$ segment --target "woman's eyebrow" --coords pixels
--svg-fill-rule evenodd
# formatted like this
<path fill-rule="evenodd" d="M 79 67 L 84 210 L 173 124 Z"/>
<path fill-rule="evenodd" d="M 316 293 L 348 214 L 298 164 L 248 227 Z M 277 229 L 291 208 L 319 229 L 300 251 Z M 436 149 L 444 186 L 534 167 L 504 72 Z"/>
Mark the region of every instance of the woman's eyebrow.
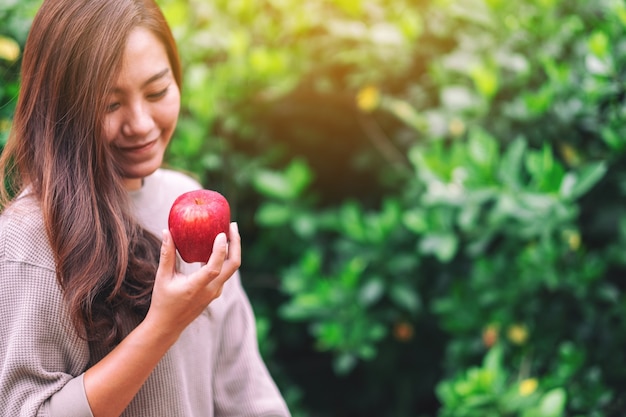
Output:
<path fill-rule="evenodd" d="M 155 81 L 164 77 L 170 72 L 170 68 L 166 68 L 155 74 L 149 78 L 143 83 L 141 88 L 144 88 Z M 112 93 L 120 93 L 121 89 L 116 87 L 111 90 Z"/>
<path fill-rule="evenodd" d="M 144 87 L 157 80 L 164 77 L 164 76 L 168 74 L 170 70 L 169 68 L 166 68 L 152 76 L 147 80 L 144 82 L 143 87 Z"/>

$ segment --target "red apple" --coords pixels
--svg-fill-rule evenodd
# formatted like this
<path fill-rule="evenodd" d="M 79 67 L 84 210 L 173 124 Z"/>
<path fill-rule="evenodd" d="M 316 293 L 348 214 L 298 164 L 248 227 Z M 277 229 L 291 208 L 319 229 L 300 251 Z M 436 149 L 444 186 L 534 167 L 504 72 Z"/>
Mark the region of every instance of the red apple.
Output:
<path fill-rule="evenodd" d="M 182 259 L 187 263 L 200 262 L 207 262 L 212 252 L 213 244 L 217 235 L 222 232 L 228 234 L 230 222 L 230 207 L 224 196 L 215 191 L 202 189 L 184 193 L 175 200 L 170 210 L 168 221 L 168 226 L 175 245 Z"/>

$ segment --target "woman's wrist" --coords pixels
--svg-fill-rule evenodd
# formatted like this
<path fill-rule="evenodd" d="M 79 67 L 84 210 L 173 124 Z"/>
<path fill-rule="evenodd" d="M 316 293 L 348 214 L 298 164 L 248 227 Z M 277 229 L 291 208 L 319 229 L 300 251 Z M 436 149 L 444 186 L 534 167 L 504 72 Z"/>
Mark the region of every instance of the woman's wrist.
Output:
<path fill-rule="evenodd" d="M 133 333 L 137 333 L 138 337 L 145 338 L 148 344 L 152 344 L 156 347 L 165 348 L 169 349 L 178 339 L 184 328 L 178 331 L 164 325 L 162 321 L 158 320 L 155 315 L 150 313 L 150 310 L 146 317 L 133 331 Z"/>

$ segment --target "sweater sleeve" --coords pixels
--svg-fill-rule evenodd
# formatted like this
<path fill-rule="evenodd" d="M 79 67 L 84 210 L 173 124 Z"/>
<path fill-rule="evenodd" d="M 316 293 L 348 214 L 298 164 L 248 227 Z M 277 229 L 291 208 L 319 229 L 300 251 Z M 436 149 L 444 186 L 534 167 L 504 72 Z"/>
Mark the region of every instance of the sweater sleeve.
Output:
<path fill-rule="evenodd" d="M 83 373 L 89 362 L 89 345 L 78 336 L 71 324 L 56 277 L 44 232 L 36 218 L 28 215 L 7 217 L 4 213 L 0 222 L 0 318 L 0 417 L 44 417 L 92 417 L 83 386 Z"/>
<path fill-rule="evenodd" d="M 221 340 L 216 361 L 215 391 L 214 395 L 216 408 L 216 416 L 223 417 L 289 417 L 290 414 L 283 398 L 268 371 L 261 357 L 258 346 L 255 321 L 252 308 L 241 284 L 238 273 L 227 282 L 222 295 L 225 299 L 226 310 L 224 318 L 221 324 Z"/>

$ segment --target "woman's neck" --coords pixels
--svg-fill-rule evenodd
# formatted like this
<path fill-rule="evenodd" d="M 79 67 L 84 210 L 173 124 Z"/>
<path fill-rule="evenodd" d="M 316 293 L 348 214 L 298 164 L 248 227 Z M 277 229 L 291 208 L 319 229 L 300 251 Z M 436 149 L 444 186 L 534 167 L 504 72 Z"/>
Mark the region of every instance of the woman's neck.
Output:
<path fill-rule="evenodd" d="M 143 178 L 126 178 L 122 181 L 124 182 L 124 187 L 125 187 L 127 191 L 135 191 L 140 190 L 143 184 Z"/>

